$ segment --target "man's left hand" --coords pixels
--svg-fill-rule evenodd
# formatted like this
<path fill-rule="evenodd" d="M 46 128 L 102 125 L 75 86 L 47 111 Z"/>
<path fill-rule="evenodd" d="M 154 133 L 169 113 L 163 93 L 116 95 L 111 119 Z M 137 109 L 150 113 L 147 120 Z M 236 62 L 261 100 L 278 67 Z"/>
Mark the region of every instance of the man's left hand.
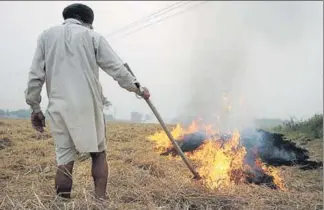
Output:
<path fill-rule="evenodd" d="M 31 122 L 34 129 L 40 132 L 44 132 L 45 122 L 45 117 L 42 112 L 43 111 L 36 111 L 38 112 L 33 111 L 31 115 Z"/>

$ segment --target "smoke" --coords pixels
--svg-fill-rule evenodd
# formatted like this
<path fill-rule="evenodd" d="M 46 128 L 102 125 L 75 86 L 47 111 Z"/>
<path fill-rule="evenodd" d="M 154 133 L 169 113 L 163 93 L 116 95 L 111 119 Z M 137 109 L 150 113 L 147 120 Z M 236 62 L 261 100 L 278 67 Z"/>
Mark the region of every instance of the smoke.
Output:
<path fill-rule="evenodd" d="M 250 129 L 242 130 L 241 137 L 241 144 L 246 148 L 248 152 L 254 151 L 261 158 L 263 162 L 273 165 L 289 165 L 307 160 L 309 158 L 308 151 L 302 148 L 296 146 L 296 144 L 290 141 L 284 139 L 283 135 L 275 133 L 272 133 L 261 130 Z M 247 162 L 255 161 L 252 155 L 247 155 Z"/>
<path fill-rule="evenodd" d="M 187 102 L 184 111 L 184 115 L 195 115 L 201 117 L 206 123 L 210 123 L 222 130 L 227 130 L 234 126 L 237 127 L 239 123 L 245 117 L 237 115 L 242 110 L 239 105 L 242 99 L 240 89 L 240 79 L 244 74 L 246 67 L 245 63 L 247 51 L 247 43 L 241 21 L 234 15 L 226 16 L 226 10 L 229 6 L 225 4 L 221 4 L 214 12 L 208 11 L 202 16 L 197 15 L 193 28 L 199 29 L 193 39 L 191 48 L 192 54 L 189 60 L 188 83 L 190 90 L 187 96 Z M 244 120 L 246 125 L 247 119 Z"/>
<path fill-rule="evenodd" d="M 283 113 L 286 108 L 290 102 L 288 97 L 276 102 L 277 98 L 284 97 L 288 89 L 284 91 L 279 90 L 284 88 L 282 83 L 291 82 L 292 73 L 297 74 L 302 66 L 306 66 L 306 61 L 298 60 L 293 51 L 297 47 L 303 47 L 308 37 L 316 38 L 311 33 L 315 25 L 307 21 L 316 16 L 308 17 L 313 11 L 314 7 L 295 2 L 288 3 L 270 2 L 209 2 L 216 5 L 201 9 L 191 20 L 191 44 L 188 48 L 192 53 L 188 60 L 187 81 L 188 93 L 186 97 L 186 104 L 181 114 L 185 116 L 196 116 L 224 131 L 236 128 L 242 129 L 253 126 L 253 119 L 263 112 L 269 115 L 273 113 Z M 280 71 L 280 79 L 277 79 L 277 86 L 272 81 Z M 284 60 L 278 53 L 286 52 Z M 273 89 L 269 86 L 273 84 Z"/>

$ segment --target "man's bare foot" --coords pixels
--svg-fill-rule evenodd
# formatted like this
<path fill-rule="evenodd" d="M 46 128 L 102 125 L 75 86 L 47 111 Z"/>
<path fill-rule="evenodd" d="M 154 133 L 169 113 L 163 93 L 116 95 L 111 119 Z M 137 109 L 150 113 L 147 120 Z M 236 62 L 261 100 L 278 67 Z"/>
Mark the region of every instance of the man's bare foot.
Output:
<path fill-rule="evenodd" d="M 107 197 L 103 198 L 101 198 L 95 197 L 96 206 L 100 209 L 109 209 L 109 204 L 108 199 Z"/>
<path fill-rule="evenodd" d="M 102 197 L 98 197 L 97 195 L 95 196 L 96 200 L 101 201 L 103 202 L 108 201 L 108 197 L 106 196 Z"/>

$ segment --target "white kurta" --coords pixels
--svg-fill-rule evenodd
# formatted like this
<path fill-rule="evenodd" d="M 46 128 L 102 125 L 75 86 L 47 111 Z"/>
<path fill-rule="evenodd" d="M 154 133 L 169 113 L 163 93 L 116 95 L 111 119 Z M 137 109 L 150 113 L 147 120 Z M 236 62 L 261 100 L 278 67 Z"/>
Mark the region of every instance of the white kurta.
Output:
<path fill-rule="evenodd" d="M 103 36 L 81 25 L 80 21 L 73 19 L 67 19 L 63 24 L 49 29 L 43 32 L 39 37 L 29 76 L 28 86 L 25 92 L 27 105 L 28 103 L 33 110 L 40 110 L 41 94 L 42 85 L 46 82 L 47 93 L 49 100 L 48 108 L 49 120 L 56 146 L 57 156 L 65 156 L 64 153 L 68 153 L 73 147 L 80 152 L 97 152 L 105 148 L 105 128 L 103 110 L 103 98 L 102 89 L 99 79 L 99 67 L 117 81 L 121 87 L 132 92 L 136 92 L 138 88 L 134 85 L 136 78 L 131 75 L 124 66 L 123 62 L 119 59 Z M 58 162 L 64 163 L 68 160 L 58 160 Z"/>

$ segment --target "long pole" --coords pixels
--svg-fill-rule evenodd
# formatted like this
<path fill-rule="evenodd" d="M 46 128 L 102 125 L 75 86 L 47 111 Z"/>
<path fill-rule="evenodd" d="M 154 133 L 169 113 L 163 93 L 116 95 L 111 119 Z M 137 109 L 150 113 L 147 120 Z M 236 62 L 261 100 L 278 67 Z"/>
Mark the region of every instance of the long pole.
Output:
<path fill-rule="evenodd" d="M 172 143 L 174 147 L 177 151 L 179 155 L 180 155 L 182 159 L 194 176 L 193 178 L 195 179 L 199 179 L 201 178 L 198 172 L 194 170 L 194 169 L 184 154 L 181 149 L 176 142 L 170 132 L 167 128 L 162 118 L 155 107 L 149 99 L 145 99 L 145 100 L 158 120 L 161 126 L 167 135 L 169 139 Z M 129 72 L 135 77 L 134 73 L 132 71 L 127 63 L 124 64 L 124 65 Z"/>

